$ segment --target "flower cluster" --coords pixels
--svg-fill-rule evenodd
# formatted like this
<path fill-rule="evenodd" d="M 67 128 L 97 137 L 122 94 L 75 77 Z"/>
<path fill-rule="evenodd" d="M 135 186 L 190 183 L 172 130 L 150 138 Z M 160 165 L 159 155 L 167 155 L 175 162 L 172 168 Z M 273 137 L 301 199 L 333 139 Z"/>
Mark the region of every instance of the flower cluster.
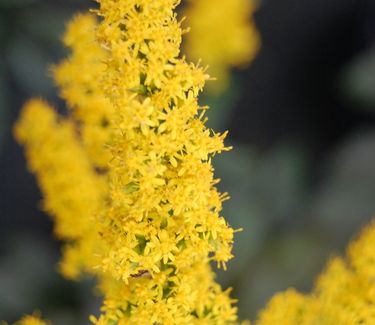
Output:
<path fill-rule="evenodd" d="M 38 181 L 44 197 L 43 204 L 44 210 L 54 217 L 55 223 L 54 231 L 59 238 L 67 240 L 65 251 L 65 256 L 61 264 L 65 275 L 72 278 L 77 276 L 82 266 L 88 264 L 97 265 L 93 260 L 96 256 L 88 245 L 93 243 L 96 224 L 94 218 L 95 214 L 101 207 L 107 185 L 93 170 L 91 163 L 77 138 L 74 121 L 58 117 L 54 110 L 45 102 L 39 99 L 32 99 L 25 105 L 20 119 L 15 128 L 16 137 L 26 148 L 26 154 L 30 169 L 37 175 Z M 87 254 L 83 254 L 82 250 L 88 250 Z"/>
<path fill-rule="evenodd" d="M 110 142 L 111 130 L 113 127 L 111 123 L 114 109 L 110 101 L 104 96 L 101 79 L 106 68 L 105 61 L 107 53 L 96 41 L 96 35 L 97 21 L 95 15 L 85 14 L 80 14 L 73 18 L 69 23 L 63 39 L 64 45 L 71 50 L 71 55 L 58 65 L 53 67 L 52 71 L 54 79 L 60 90 L 60 95 L 65 101 L 70 110 L 71 116 L 79 126 L 80 139 L 87 155 L 94 167 L 100 170 L 106 170 L 109 161 L 111 157 L 109 150 L 105 150 L 105 145 Z"/>
<path fill-rule="evenodd" d="M 215 154 L 228 149 L 224 145 L 225 134 L 217 134 L 205 127 L 205 107 L 199 106 L 197 98 L 208 77 L 203 69 L 180 57 L 182 29 L 175 13 L 178 0 L 101 0 L 97 18 L 90 14 L 76 16 L 68 26 L 63 42 L 72 50 L 70 56 L 51 70 L 69 109 L 69 117 L 61 117 L 44 101 L 35 99 L 26 104 L 15 130 L 17 139 L 25 146 L 30 169 L 36 174 L 44 196 L 43 207 L 54 218 L 56 234 L 66 241 L 61 264 L 62 274 L 75 279 L 83 273 L 95 274 L 104 300 L 101 315 L 90 319 L 97 324 L 234 324 L 237 318 L 233 300 L 229 296 L 229 290 L 223 291 L 215 281 L 210 265 L 211 260 L 222 266 L 232 257 L 231 250 L 234 232 L 220 214 L 222 203 L 229 195 L 217 192 L 211 159 Z"/>
<path fill-rule="evenodd" d="M 48 323 L 42 320 L 37 314 L 32 314 L 34 315 L 27 315 L 23 317 L 18 321 L 13 325 L 48 325 Z"/>
<path fill-rule="evenodd" d="M 276 295 L 259 315 L 257 325 L 279 324 L 286 325 L 331 325 L 340 324 L 344 325 L 375 324 L 375 288 L 374 284 L 375 274 L 375 222 L 363 230 L 361 235 L 349 245 L 347 258 L 333 258 L 328 264 L 327 268 L 318 279 L 311 294 L 303 295 L 292 289 Z"/>
<path fill-rule="evenodd" d="M 260 44 L 260 38 L 253 19 L 253 15 L 256 9 L 256 4 L 254 0 L 188 0 L 186 7 L 183 13 L 186 17 L 187 26 L 191 27 L 186 37 L 186 42 L 184 48 L 189 59 L 196 60 L 202 59 L 204 63 L 209 65 L 210 69 L 210 74 L 217 77 L 217 81 L 209 84 L 209 90 L 216 93 L 220 93 L 228 86 L 230 74 L 230 68 L 243 66 L 249 63 L 255 56 L 258 51 Z"/>

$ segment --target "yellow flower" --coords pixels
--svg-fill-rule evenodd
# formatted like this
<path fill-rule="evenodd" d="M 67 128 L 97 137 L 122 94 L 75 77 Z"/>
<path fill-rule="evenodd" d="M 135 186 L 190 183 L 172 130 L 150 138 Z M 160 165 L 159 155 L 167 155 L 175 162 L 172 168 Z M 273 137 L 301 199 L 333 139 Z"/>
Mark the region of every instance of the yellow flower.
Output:
<path fill-rule="evenodd" d="M 58 236 L 67 239 L 75 239 L 85 232 L 90 223 L 93 214 L 99 207 L 102 183 L 93 170 L 76 136 L 74 124 L 70 121 L 58 117 L 53 109 L 45 101 L 34 99 L 26 103 L 15 129 L 15 134 L 18 140 L 27 147 L 26 154 L 31 170 L 37 174 L 39 183 L 44 195 L 43 205 L 46 211 L 54 216 L 57 220 L 55 230 Z"/>
<path fill-rule="evenodd" d="M 110 140 L 112 124 L 113 107 L 103 93 L 101 82 L 102 75 L 105 69 L 104 61 L 106 53 L 99 45 L 95 37 L 95 32 L 97 24 L 95 15 L 87 14 L 79 14 L 72 19 L 69 23 L 63 39 L 64 43 L 71 51 L 70 56 L 58 65 L 52 68 L 53 75 L 56 83 L 60 88 L 60 95 L 66 102 L 72 113 L 72 116 L 80 125 L 79 131 L 82 142 L 90 159 L 94 165 L 100 168 L 106 168 L 110 157 L 109 151 L 104 149 Z"/>
<path fill-rule="evenodd" d="M 49 323 L 44 321 L 36 314 L 32 315 L 29 315 L 25 316 L 14 324 L 15 325 L 48 325 Z"/>
<path fill-rule="evenodd" d="M 307 297 L 306 297 L 292 289 L 290 289 L 285 292 L 276 294 L 271 300 L 268 304 L 266 309 L 260 312 L 259 317 L 258 323 L 264 325 L 272 325 L 276 324 L 283 325 L 291 325 L 302 324 L 303 312 L 307 303 Z"/>
<path fill-rule="evenodd" d="M 224 135 L 214 134 L 205 128 L 203 113 L 197 102 L 197 96 L 203 86 L 206 77 L 203 70 L 178 57 L 182 31 L 173 11 L 178 1 L 131 1 L 116 3 L 101 0 L 99 13 L 103 18 L 98 28 L 99 42 L 108 52 L 107 68 L 103 77 L 103 87 L 115 108 L 114 119 L 117 128 L 110 146 L 113 158 L 110 164 L 110 176 L 112 205 L 102 232 L 111 249 L 103 260 L 103 269 L 117 278 L 127 282 L 132 274 L 146 271 L 152 276 L 160 272 L 162 265 L 172 262 L 177 266 L 184 266 L 205 258 L 211 251 L 219 262 L 225 262 L 231 257 L 230 250 L 233 232 L 220 217 L 221 200 L 214 187 L 215 183 L 209 156 L 226 149 L 223 144 Z"/>
<path fill-rule="evenodd" d="M 101 176 L 96 174 L 76 135 L 75 125 L 72 121 L 58 117 L 55 111 L 45 102 L 39 99 L 32 99 L 25 105 L 20 118 L 15 127 L 15 134 L 18 141 L 26 146 L 26 155 L 30 169 L 35 173 L 44 196 L 43 207 L 55 220 L 55 233 L 59 238 L 70 240 L 64 249 L 66 253 L 61 264 L 63 273 L 69 277 L 77 277 L 86 263 L 97 265 L 96 257 L 93 253 L 93 248 L 96 244 L 92 236 L 96 236 L 94 217 L 103 203 L 105 190 L 107 186 Z"/>
<path fill-rule="evenodd" d="M 174 11 L 179 0 L 131 0 L 125 1 L 101 0 L 97 14 L 101 17 L 99 23 L 93 15 L 77 15 L 68 26 L 63 42 L 71 49 L 71 56 L 53 68 L 54 78 L 70 110 L 69 117 L 61 118 L 42 100 L 33 100 L 26 104 L 15 130 L 17 139 L 25 146 L 30 168 L 36 174 L 44 195 L 45 210 L 54 217 L 56 233 L 68 242 L 63 249 L 62 272 L 67 277 L 76 278 L 83 272 L 95 275 L 104 300 L 100 316 L 90 318 L 95 324 L 234 324 L 237 318 L 233 300 L 229 296 L 230 290 L 224 290 L 216 283 L 209 262 L 214 261 L 223 266 L 232 256 L 233 231 L 221 215 L 222 202 L 227 199 L 227 195 L 218 193 L 211 163 L 211 156 L 229 149 L 224 146 L 225 134 L 217 134 L 206 128 L 204 114 L 207 108 L 199 106 L 197 98 L 208 78 L 203 69 L 179 56 L 182 31 Z"/>
<path fill-rule="evenodd" d="M 291 325 L 336 325 L 375 324 L 375 313 L 373 307 L 375 303 L 375 291 L 373 267 L 373 246 L 375 235 L 375 224 L 373 223 L 365 229 L 360 236 L 349 245 L 348 258 L 333 258 L 328 264 L 327 268 L 319 277 L 311 294 L 307 295 L 302 295 L 290 289 L 285 293 L 280 293 L 275 296 L 264 310 L 260 312 L 258 320 L 255 324 L 262 325 L 274 324 Z"/>
<path fill-rule="evenodd" d="M 209 83 L 209 90 L 215 93 L 219 93 L 227 88 L 230 77 L 230 68 L 244 66 L 253 60 L 260 46 L 260 38 L 255 26 L 252 16 L 256 8 L 255 0 L 188 0 L 183 15 L 187 17 L 186 24 L 189 28 L 189 32 L 186 37 L 186 43 L 184 47 L 189 59 L 196 61 L 200 60 L 209 65 L 210 74 L 217 78 L 216 81 Z"/>

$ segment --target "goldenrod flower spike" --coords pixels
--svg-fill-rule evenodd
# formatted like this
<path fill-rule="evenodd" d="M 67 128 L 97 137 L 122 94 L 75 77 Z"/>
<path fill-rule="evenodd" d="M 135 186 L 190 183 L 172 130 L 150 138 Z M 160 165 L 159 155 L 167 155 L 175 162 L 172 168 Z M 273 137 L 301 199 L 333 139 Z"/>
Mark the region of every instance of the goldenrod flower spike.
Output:
<path fill-rule="evenodd" d="M 226 149 L 223 143 L 224 135 L 214 134 L 205 128 L 204 110 L 198 106 L 197 97 L 207 77 L 202 69 L 186 62 L 179 54 L 182 30 L 173 12 L 179 1 L 166 0 L 162 1 L 100 1 L 99 15 L 103 18 L 98 28 L 98 38 L 102 48 L 107 50 L 106 70 L 103 76 L 103 86 L 115 109 L 113 121 L 115 128 L 110 148 L 113 157 L 109 165 L 110 191 L 111 202 L 100 232 L 109 249 L 103 257 L 101 268 L 109 278 L 102 281 L 102 290 L 106 297 L 103 315 L 96 322 L 103 325 L 111 321 L 128 321 L 132 324 L 194 324 L 202 320 L 214 324 L 227 324 L 236 320 L 235 310 L 227 292 L 223 292 L 213 280 L 213 275 L 208 263 L 211 259 L 223 264 L 232 256 L 230 252 L 233 238 L 233 231 L 220 215 L 222 197 L 217 193 L 210 158 L 213 154 Z"/>
<path fill-rule="evenodd" d="M 178 1 L 159 1 L 127 1 L 121 2 L 101 1 L 99 14 L 104 18 L 98 29 L 100 44 L 109 51 L 103 85 L 116 110 L 114 120 L 117 129 L 111 147 L 113 158 L 110 164 L 111 192 L 112 203 L 107 220 L 111 231 L 103 231 L 111 245 L 110 258 L 104 259 L 104 267 L 116 277 L 126 282 L 132 274 L 147 270 L 152 275 L 160 271 L 161 263 L 166 264 L 170 261 L 179 269 L 203 258 L 212 252 L 214 260 L 225 263 L 231 256 L 230 251 L 233 232 L 219 215 L 222 200 L 214 187 L 215 182 L 209 156 L 226 149 L 223 144 L 224 135 L 213 134 L 205 127 L 202 112 L 197 102 L 197 96 L 207 78 L 202 70 L 178 57 L 181 38 L 181 29 L 173 11 Z M 135 251 L 135 247 L 141 247 L 141 254 Z"/>
<path fill-rule="evenodd" d="M 208 84 L 208 90 L 215 94 L 223 92 L 228 86 L 230 78 L 230 69 L 233 67 L 242 67 L 247 65 L 253 60 L 259 49 L 260 45 L 260 37 L 254 23 L 253 15 L 256 9 L 256 0 L 187 0 L 185 9 L 182 14 L 186 17 L 185 23 L 189 31 L 186 36 L 186 42 L 184 48 L 188 58 L 196 62 L 200 60 L 209 66 L 210 75 L 215 76 L 216 80 Z"/>
<path fill-rule="evenodd" d="M 95 275 L 104 300 L 100 315 L 90 319 L 97 324 L 234 324 L 237 318 L 233 300 L 229 296 L 230 290 L 223 291 L 216 282 L 209 263 L 214 261 L 223 268 L 230 258 L 234 232 L 220 214 L 222 203 L 229 196 L 218 193 L 210 157 L 227 149 L 223 142 L 226 134 L 216 134 L 205 126 L 204 108 L 199 106 L 197 98 L 208 77 L 202 68 L 187 62 L 179 55 L 182 31 L 174 11 L 179 2 L 175 0 L 130 0 L 124 1 L 102 0 L 98 11 L 99 23 L 93 15 L 78 15 L 69 25 L 63 42 L 72 49 L 70 56 L 60 64 L 53 68 L 53 75 L 70 110 L 70 117 L 61 118 L 42 100 L 32 100 L 26 105 L 16 128 L 16 136 L 25 146 L 30 168 L 36 174 L 44 195 L 45 210 L 55 218 L 56 234 L 70 242 L 65 246 L 61 268 L 64 275 L 76 279 L 82 271 Z"/>

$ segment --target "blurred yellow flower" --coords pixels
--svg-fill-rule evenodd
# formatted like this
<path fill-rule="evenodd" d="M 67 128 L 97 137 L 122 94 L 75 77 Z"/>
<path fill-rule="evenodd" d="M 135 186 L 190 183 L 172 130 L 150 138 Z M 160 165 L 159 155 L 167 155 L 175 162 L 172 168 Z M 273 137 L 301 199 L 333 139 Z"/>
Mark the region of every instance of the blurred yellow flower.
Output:
<path fill-rule="evenodd" d="M 284 325 L 337 325 L 375 324 L 375 287 L 374 283 L 375 275 L 375 255 L 374 251 L 375 233 L 375 225 L 373 221 L 370 226 L 364 229 L 359 237 L 349 245 L 347 258 L 333 258 L 328 264 L 325 271 L 319 277 L 311 294 L 305 295 L 300 294 L 291 289 L 284 293 L 276 294 L 264 310 L 260 312 L 257 325 L 279 324 Z"/>
<path fill-rule="evenodd" d="M 111 119 L 113 112 L 113 107 L 109 101 L 103 94 L 101 79 L 105 69 L 106 50 L 102 49 L 96 40 L 95 33 L 97 25 L 96 16 L 87 14 L 81 14 L 74 17 L 69 23 L 63 39 L 65 45 L 71 50 L 71 55 L 58 65 L 52 68 L 53 77 L 60 90 L 60 94 L 67 104 L 73 117 L 79 125 L 80 137 L 86 152 L 94 166 L 100 168 L 107 168 L 107 164 L 111 157 L 109 150 L 105 150 L 104 146 L 110 141 L 111 131 Z"/>
<path fill-rule="evenodd" d="M 215 93 L 220 93 L 228 87 L 230 76 L 230 69 L 233 67 L 240 67 L 245 66 L 251 62 L 257 53 L 260 46 L 260 38 L 253 19 L 253 15 L 256 9 L 256 4 L 254 0 L 188 0 L 185 8 L 183 14 L 186 18 L 186 23 L 189 31 L 186 37 L 186 44 L 183 45 L 188 58 L 194 61 L 202 60 L 203 63 L 209 65 L 209 74 L 218 79 L 208 84 L 208 89 Z"/>
<path fill-rule="evenodd" d="M 14 324 L 15 325 L 48 325 L 49 323 L 44 321 L 36 314 L 32 315 L 29 315 L 25 316 Z"/>
<path fill-rule="evenodd" d="M 73 121 L 59 117 L 50 105 L 39 99 L 32 99 L 25 105 L 20 118 L 15 127 L 15 134 L 18 141 L 26 147 L 26 155 L 30 169 L 36 174 L 39 185 L 43 193 L 43 209 L 55 219 L 55 232 L 58 237 L 68 241 L 64 249 L 65 253 L 61 263 L 63 272 L 67 277 L 74 278 L 78 276 L 82 268 L 86 268 L 87 264 L 97 265 L 96 254 L 92 254 L 96 236 L 94 216 L 100 208 L 103 202 L 106 185 L 101 175 L 96 174 L 89 160 L 78 139 L 76 127 Z M 88 254 L 83 254 L 84 250 Z"/>

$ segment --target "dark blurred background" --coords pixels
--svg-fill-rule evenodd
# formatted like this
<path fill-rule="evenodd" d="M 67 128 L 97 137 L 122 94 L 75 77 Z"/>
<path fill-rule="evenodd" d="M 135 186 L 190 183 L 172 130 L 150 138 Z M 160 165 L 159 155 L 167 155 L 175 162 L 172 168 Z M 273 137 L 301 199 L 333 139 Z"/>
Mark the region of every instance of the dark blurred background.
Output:
<path fill-rule="evenodd" d="M 252 319 L 274 292 L 293 286 L 302 291 L 309 291 L 315 278 L 330 256 L 344 253 L 345 245 L 371 218 L 375 209 L 375 0 L 262 0 L 256 15 L 256 21 L 262 40 L 262 47 L 256 59 L 246 70 L 234 71 L 230 88 L 218 97 L 203 96 L 201 102 L 211 106 L 209 125 L 217 130 L 230 129 L 229 143 L 234 145 L 234 150 L 215 159 L 216 174 L 222 179 L 220 189 L 230 192 L 232 199 L 225 204 L 224 214 L 235 228 L 245 228 L 237 236 L 234 251 L 236 256 L 225 273 L 219 272 L 219 278 L 224 286 L 234 286 L 234 295 L 239 299 L 240 317 Z M 11 130 L 23 102 L 32 96 L 41 96 L 63 106 L 48 75 L 48 66 L 64 57 L 66 53 L 59 41 L 66 21 L 78 10 L 83 10 L 92 4 L 87 0 L 0 0 L 0 319 L 12 321 L 39 308 L 55 325 L 88 324 L 87 315 L 97 310 L 99 301 L 92 293 L 90 280 L 79 283 L 65 281 L 56 272 L 56 264 L 59 258 L 59 243 L 53 238 L 51 221 L 39 209 L 41 196 L 33 176 L 27 172 L 22 150 L 14 141 Z"/>

